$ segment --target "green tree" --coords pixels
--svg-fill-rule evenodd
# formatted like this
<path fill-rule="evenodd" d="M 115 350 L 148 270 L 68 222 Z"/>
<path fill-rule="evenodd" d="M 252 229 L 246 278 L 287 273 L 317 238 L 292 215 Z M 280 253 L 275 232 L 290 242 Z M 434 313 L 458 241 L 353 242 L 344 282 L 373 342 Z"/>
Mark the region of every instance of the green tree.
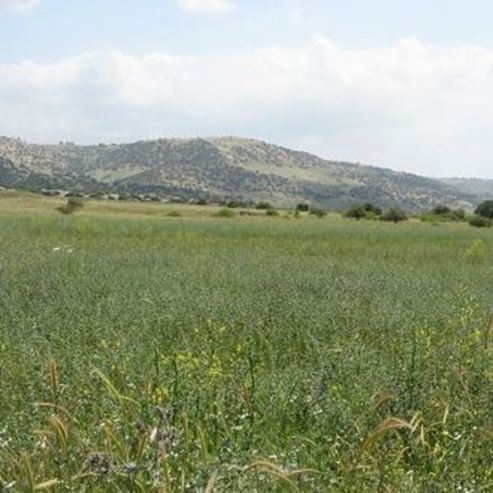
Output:
<path fill-rule="evenodd" d="M 487 200 L 485 201 L 484 201 L 476 208 L 475 213 L 477 215 L 488 218 L 489 219 L 493 219 L 493 200 Z"/>
<path fill-rule="evenodd" d="M 381 218 L 382 220 L 396 223 L 407 220 L 408 218 L 405 212 L 400 209 L 396 208 L 391 208 L 384 214 L 383 214 Z"/>

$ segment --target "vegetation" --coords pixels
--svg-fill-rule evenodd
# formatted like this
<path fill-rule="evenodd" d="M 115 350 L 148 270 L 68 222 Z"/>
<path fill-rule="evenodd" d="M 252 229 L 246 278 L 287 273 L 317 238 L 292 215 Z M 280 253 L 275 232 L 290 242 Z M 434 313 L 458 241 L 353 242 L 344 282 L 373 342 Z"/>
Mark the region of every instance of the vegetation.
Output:
<path fill-rule="evenodd" d="M 367 203 L 361 206 L 356 206 L 351 208 L 345 213 L 345 217 L 352 218 L 358 220 L 364 218 L 370 219 L 374 218 L 379 217 L 384 213 L 381 208 L 371 203 Z"/>
<path fill-rule="evenodd" d="M 464 221 L 466 218 L 466 213 L 464 209 L 460 208 L 453 209 L 447 206 L 441 205 L 436 205 L 432 210 L 422 213 L 420 217 L 422 221 L 434 222 L 453 221 Z"/>
<path fill-rule="evenodd" d="M 396 223 L 404 221 L 408 219 L 408 218 L 405 212 L 400 209 L 396 208 L 391 208 L 382 215 L 381 218 L 384 221 L 392 222 Z"/>
<path fill-rule="evenodd" d="M 210 207 L 90 201 L 78 215 L 64 217 L 53 210 L 60 198 L 0 196 L 0 491 L 100 492 L 269 491 L 331 492 L 402 491 L 490 491 L 493 483 L 492 445 L 493 347 L 492 307 L 493 231 L 449 223 L 438 229 L 413 221 L 393 229 L 378 221 L 352 222 L 330 214 L 323 221 L 274 219 L 257 217 L 226 220 L 210 217 Z M 165 217 L 170 208 L 182 211 L 182 221 Z"/>
<path fill-rule="evenodd" d="M 493 200 L 486 200 L 488 201 L 484 201 L 476 208 L 475 213 L 475 214 L 485 218 L 492 219 L 493 219 Z"/>
<path fill-rule="evenodd" d="M 468 219 L 469 224 L 474 227 L 482 228 L 486 227 L 490 227 L 493 225 L 493 221 L 487 217 L 475 214 Z"/>
<path fill-rule="evenodd" d="M 342 162 L 324 160 L 307 153 L 294 151 L 256 140 L 235 138 L 189 139 L 162 139 L 124 144 L 87 146 L 69 145 L 33 145 L 20 140 L 0 137 L 0 185 L 31 190 L 71 190 L 78 192 L 106 194 L 117 193 L 124 197 L 147 196 L 155 199 L 179 197 L 186 201 L 202 199 L 210 202 L 226 201 L 239 202 L 241 208 L 246 201 L 258 202 L 276 199 L 272 206 L 294 208 L 298 204 L 312 203 L 324 209 L 346 210 L 351 204 L 370 202 L 386 209 L 394 205 L 413 212 L 420 212 L 438 202 L 448 204 L 463 202 L 471 205 L 479 200 L 478 194 L 465 192 L 436 180 L 378 168 Z"/>
<path fill-rule="evenodd" d="M 77 211 L 83 208 L 84 204 L 83 200 L 77 197 L 71 197 L 67 200 L 66 204 L 62 205 L 57 208 L 60 212 L 67 215 L 72 214 Z"/>
<path fill-rule="evenodd" d="M 223 208 L 212 214 L 213 217 L 224 218 L 231 218 L 235 216 L 235 212 L 227 208 Z"/>

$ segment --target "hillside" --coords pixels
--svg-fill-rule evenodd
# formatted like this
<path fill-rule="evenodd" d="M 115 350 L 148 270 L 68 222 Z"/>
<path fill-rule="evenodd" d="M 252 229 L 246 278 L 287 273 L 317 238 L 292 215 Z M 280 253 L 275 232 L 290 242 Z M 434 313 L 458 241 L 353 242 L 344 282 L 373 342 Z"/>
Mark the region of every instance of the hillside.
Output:
<path fill-rule="evenodd" d="M 462 191 L 437 180 L 370 166 L 324 160 L 308 153 L 291 150 L 256 140 L 229 137 L 205 139 L 163 139 L 123 144 L 80 146 L 68 143 L 57 145 L 39 145 L 0 136 L 0 186 L 35 189 L 59 189 L 89 192 L 111 192 L 133 194 L 153 194 L 165 197 L 176 196 L 184 198 L 234 198 L 257 201 L 266 200 L 278 205 L 292 205 L 303 200 L 329 208 L 344 208 L 356 203 L 371 201 L 383 206 L 398 205 L 410 210 L 418 210 L 440 203 L 470 207 L 478 199 L 474 191 Z"/>
<path fill-rule="evenodd" d="M 460 178 L 442 178 L 441 181 L 447 185 L 452 187 L 462 193 L 476 195 L 483 199 L 493 199 L 493 179 Z"/>

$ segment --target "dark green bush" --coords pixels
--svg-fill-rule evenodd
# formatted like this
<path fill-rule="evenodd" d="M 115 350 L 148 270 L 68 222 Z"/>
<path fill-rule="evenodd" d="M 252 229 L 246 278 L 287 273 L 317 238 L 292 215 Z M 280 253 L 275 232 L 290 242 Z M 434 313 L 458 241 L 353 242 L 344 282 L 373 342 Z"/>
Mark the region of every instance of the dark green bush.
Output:
<path fill-rule="evenodd" d="M 488 200 L 484 201 L 476 208 L 475 213 L 477 215 L 491 219 L 493 219 L 493 200 Z"/>
<path fill-rule="evenodd" d="M 273 206 L 268 202 L 260 202 L 256 205 L 256 209 L 263 210 L 273 209 Z"/>
<path fill-rule="evenodd" d="M 303 203 L 298 203 L 296 207 L 296 211 L 301 212 L 308 212 L 309 210 L 309 204 Z"/>
<path fill-rule="evenodd" d="M 344 216 L 348 218 L 352 218 L 358 220 L 359 220 L 366 217 L 366 211 L 360 206 L 356 207 L 354 207 L 345 212 Z"/>
<path fill-rule="evenodd" d="M 83 208 L 84 204 L 83 200 L 81 198 L 77 197 L 70 197 L 64 205 L 58 207 L 57 210 L 61 212 L 63 214 L 69 215 Z"/>
<path fill-rule="evenodd" d="M 408 218 L 405 212 L 398 208 L 391 208 L 380 217 L 384 221 L 392 222 L 396 223 L 404 221 L 408 219 Z"/>
<path fill-rule="evenodd" d="M 481 228 L 487 227 L 491 227 L 493 223 L 493 221 L 487 217 L 482 216 L 477 214 L 472 216 L 468 219 L 468 222 L 471 226 Z"/>
<path fill-rule="evenodd" d="M 314 208 L 310 208 L 309 213 L 311 215 L 317 216 L 317 217 L 321 218 L 327 215 L 327 211 L 324 210 L 324 209 L 313 207 Z"/>

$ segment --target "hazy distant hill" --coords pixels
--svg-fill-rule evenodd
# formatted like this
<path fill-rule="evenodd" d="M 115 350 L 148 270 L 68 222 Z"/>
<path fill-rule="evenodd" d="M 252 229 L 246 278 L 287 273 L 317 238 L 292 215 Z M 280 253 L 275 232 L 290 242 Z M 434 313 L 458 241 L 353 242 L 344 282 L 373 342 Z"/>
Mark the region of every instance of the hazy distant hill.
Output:
<path fill-rule="evenodd" d="M 439 180 L 462 193 L 474 195 L 478 196 L 482 199 L 493 199 L 493 179 L 460 178 L 444 178 Z"/>
<path fill-rule="evenodd" d="M 60 188 L 68 190 L 116 192 L 132 194 L 150 193 L 162 196 L 229 198 L 271 202 L 278 205 L 292 205 L 303 200 L 326 207 L 340 208 L 370 200 L 382 206 L 398 205 L 411 210 L 423 209 L 438 203 L 467 206 L 474 204 L 478 198 L 475 191 L 460 190 L 440 181 L 381 168 L 324 160 L 308 153 L 291 150 L 260 141 L 230 137 L 205 139 L 163 139 L 125 144 L 82 146 L 72 144 L 48 145 L 30 144 L 18 139 L 0 137 L 0 185 L 35 189 Z"/>

